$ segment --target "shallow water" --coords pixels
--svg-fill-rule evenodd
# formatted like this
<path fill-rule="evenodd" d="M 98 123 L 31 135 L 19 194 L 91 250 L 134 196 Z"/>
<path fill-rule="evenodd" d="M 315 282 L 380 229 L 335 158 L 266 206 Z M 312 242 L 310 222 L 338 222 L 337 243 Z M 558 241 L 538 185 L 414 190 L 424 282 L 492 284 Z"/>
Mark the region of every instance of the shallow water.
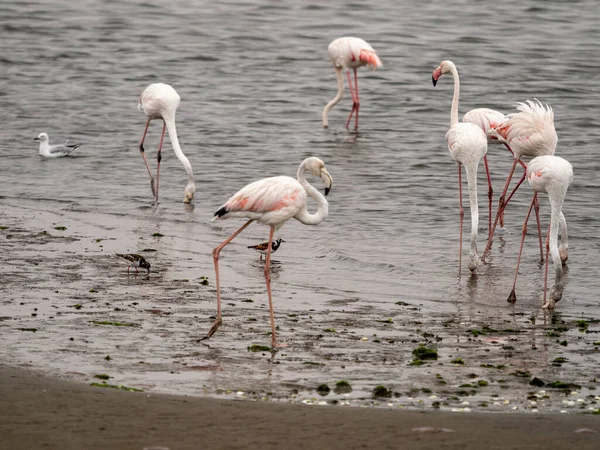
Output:
<path fill-rule="evenodd" d="M 575 320 L 599 319 L 597 254 L 598 124 L 598 7 L 590 0 L 573 3 L 549 2 L 534 7 L 511 1 L 492 6 L 460 2 L 419 4 L 379 1 L 372 4 L 295 2 L 293 6 L 258 2 L 92 2 L 25 2 L 1 5 L 3 126 L 0 131 L 1 241 L 3 361 L 38 366 L 57 373 L 76 372 L 81 379 L 99 372 L 111 373 L 123 384 L 170 392 L 215 394 L 218 389 L 243 389 L 287 395 L 289 385 L 301 391 L 345 377 L 354 383 L 357 398 L 379 383 L 404 391 L 439 369 L 408 366 L 414 346 L 429 340 L 443 355 L 443 370 L 456 371 L 456 385 L 479 364 L 499 364 L 480 337 L 462 346 L 471 329 L 519 329 L 526 332 L 508 336 L 520 344 L 496 354 L 511 371 L 528 370 L 547 380 L 562 379 L 593 389 L 599 360 L 598 336 L 579 332 Z M 559 142 L 557 153 L 573 163 L 575 176 L 563 209 L 569 225 L 570 251 L 564 296 L 553 319 L 541 311 L 543 282 L 533 223 L 521 267 L 516 306 L 507 305 L 523 218 L 532 192 L 525 185 L 507 212 L 507 233 L 497 238 L 490 261 L 474 280 L 468 273 L 466 245 L 461 274 L 458 270 L 458 189 L 455 163 L 449 158 L 444 138 L 448 125 L 453 81 L 445 77 L 433 89 L 430 74 L 444 58 L 455 61 L 461 76 L 461 113 L 478 106 L 513 112 L 515 102 L 534 97 L 553 106 Z M 294 175 L 301 160 L 312 154 L 324 160 L 334 180 L 328 220 L 314 228 L 291 221 L 278 232 L 286 241 L 274 256 L 274 301 L 281 338 L 293 346 L 275 365 L 245 349 L 251 343 L 269 344 L 264 281 L 259 257 L 245 246 L 266 240 L 268 229 L 254 224 L 221 253 L 225 323 L 207 347 L 196 342 L 208 328 L 216 307 L 211 250 L 243 222 L 210 223 L 211 214 L 235 191 L 255 179 L 278 174 Z M 147 84 L 158 81 L 170 83 L 183 98 L 176 117 L 180 143 L 194 168 L 198 194 L 192 207 L 181 204 L 186 174 L 167 144 L 163 152 L 160 205 L 153 207 L 147 174 L 137 148 L 145 118 L 136 108 L 138 97 Z M 360 70 L 361 114 L 358 136 L 343 129 L 350 107 L 349 94 L 331 111 L 329 130 L 321 129 L 321 109 L 335 94 L 335 77 L 327 58 L 327 43 L 342 35 L 358 35 L 374 45 L 385 66 L 377 72 Z M 66 139 L 83 144 L 73 158 L 42 160 L 32 139 L 44 130 L 55 143 Z M 147 250 L 153 270 L 150 278 L 128 276 L 114 253 Z M 489 156 L 496 195 L 500 192 L 512 158 L 500 146 L 491 146 Z M 480 252 L 486 243 L 487 211 L 483 173 L 480 169 Z M 153 121 L 145 146 L 152 166 L 161 126 Z M 115 320 L 142 325 L 134 329 L 97 326 L 89 320 Z M 549 332 L 566 325 L 565 339 L 574 343 L 564 347 Z M 474 358 L 465 368 L 448 363 L 457 356 Z M 543 199 L 542 220 L 547 227 L 549 207 Z M 551 365 L 556 356 L 569 358 L 561 367 Z M 106 362 L 102 356 L 117 352 L 121 358 Z M 394 341 L 377 343 L 374 333 Z M 394 370 L 378 365 L 394 359 Z M 202 276 L 209 277 L 209 287 L 199 285 Z M 517 383 L 510 395 L 523 396 Z"/>

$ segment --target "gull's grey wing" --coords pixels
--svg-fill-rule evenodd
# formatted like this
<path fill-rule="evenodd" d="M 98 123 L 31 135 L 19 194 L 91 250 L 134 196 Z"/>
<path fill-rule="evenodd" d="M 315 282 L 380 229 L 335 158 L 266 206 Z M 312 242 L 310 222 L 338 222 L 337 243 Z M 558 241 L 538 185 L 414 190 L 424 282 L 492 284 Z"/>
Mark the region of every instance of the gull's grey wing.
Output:
<path fill-rule="evenodd" d="M 53 154 L 60 153 L 69 154 L 79 147 L 80 147 L 80 144 L 68 145 L 62 144 L 64 145 L 59 145 L 51 146 L 48 153 Z"/>

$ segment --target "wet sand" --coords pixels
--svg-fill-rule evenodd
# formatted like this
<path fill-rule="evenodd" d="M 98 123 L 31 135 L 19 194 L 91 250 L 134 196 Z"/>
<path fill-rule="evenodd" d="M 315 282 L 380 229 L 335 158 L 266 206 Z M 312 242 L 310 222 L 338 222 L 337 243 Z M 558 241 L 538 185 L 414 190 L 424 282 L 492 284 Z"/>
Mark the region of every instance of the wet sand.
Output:
<path fill-rule="evenodd" d="M 532 414 L 477 414 L 401 411 L 378 409 L 295 405 L 125 392 L 54 379 L 20 368 L 0 366 L 0 434 L 3 449 L 140 449 L 147 448 L 190 449 L 317 448 L 340 449 L 366 448 L 461 449 L 469 448 L 510 449 L 597 448 L 600 429 L 600 417 L 590 415 Z M 429 431 L 417 431 L 424 427 L 434 427 Z"/>

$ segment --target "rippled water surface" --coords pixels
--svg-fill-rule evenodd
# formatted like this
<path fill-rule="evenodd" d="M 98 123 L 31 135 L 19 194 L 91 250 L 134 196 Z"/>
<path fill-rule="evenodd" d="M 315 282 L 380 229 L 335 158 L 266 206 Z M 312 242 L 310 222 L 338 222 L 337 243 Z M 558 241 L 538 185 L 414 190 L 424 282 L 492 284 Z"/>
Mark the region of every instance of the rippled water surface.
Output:
<path fill-rule="evenodd" d="M 598 206 L 599 68 L 600 10 L 594 0 L 570 2 L 526 2 L 510 0 L 493 5 L 481 2 L 354 2 L 184 1 L 84 1 L 6 2 L 0 6 L 2 126 L 0 130 L 0 224 L 8 228 L 1 239 L 5 300 L 1 315 L 16 320 L 30 315 L 16 307 L 33 295 L 62 307 L 76 302 L 74 293 L 61 297 L 61 288 L 85 291 L 102 280 L 111 284 L 111 301 L 121 298 L 155 300 L 166 293 L 168 282 L 192 279 L 184 302 L 188 316 L 198 318 L 190 331 L 201 336 L 214 312 L 214 291 L 195 282 L 202 275 L 214 280 L 211 249 L 243 223 L 239 220 L 211 224 L 212 213 L 237 189 L 261 177 L 283 174 L 294 176 L 299 163 L 311 154 L 324 160 L 334 180 L 328 219 L 316 228 L 291 221 L 278 232 L 286 241 L 275 256 L 274 297 L 278 315 L 300 310 L 326 311 L 337 301 L 358 303 L 352 318 L 375 308 L 400 327 L 403 317 L 394 305 L 399 300 L 419 305 L 424 324 L 434 314 L 462 314 L 478 323 L 509 318 L 514 312 L 541 317 L 543 269 L 538 263 L 535 232 L 527 238 L 515 307 L 505 302 L 512 284 L 521 225 L 532 190 L 525 184 L 507 211 L 507 233 L 497 238 L 489 264 L 471 279 L 464 254 L 460 276 L 458 268 L 458 193 L 456 164 L 449 157 L 444 137 L 448 127 L 453 81 L 445 76 L 434 89 L 430 74 L 444 58 L 455 61 L 461 76 L 461 114 L 475 107 L 488 107 L 509 113 L 516 102 L 535 97 L 553 106 L 559 142 L 556 153 L 573 163 L 575 177 L 563 209 L 569 225 L 570 250 L 564 297 L 556 309 L 562 320 L 599 319 Z M 169 82 L 182 97 L 176 121 L 181 145 L 194 167 L 197 192 L 193 206 L 182 205 L 186 174 L 166 142 L 161 165 L 161 203 L 154 208 L 146 170 L 137 148 L 146 120 L 136 107 L 139 95 L 149 83 Z M 351 106 L 349 94 L 330 113 L 330 129 L 321 128 L 321 110 L 336 93 L 335 75 L 326 55 L 329 41 L 344 35 L 359 36 L 373 44 L 385 67 L 358 73 L 361 98 L 360 133 L 349 133 L 343 128 Z M 236 292 L 254 298 L 255 315 L 266 300 L 261 264 L 247 246 L 267 239 L 268 228 L 254 224 L 222 252 L 224 303 L 237 301 Z M 9 231 L 20 227 L 31 233 L 46 232 L 79 239 L 78 244 L 52 246 L 53 257 L 73 264 L 50 266 L 52 261 L 35 256 L 49 248 L 24 238 L 23 247 L 10 245 Z M 158 250 L 147 255 L 160 279 L 152 283 L 129 282 L 114 252 L 139 252 L 147 247 Z M 33 137 L 44 130 L 55 144 L 67 139 L 84 144 L 72 157 L 50 161 L 39 157 Z M 512 158 L 503 148 L 491 145 L 488 153 L 497 200 Z M 484 248 L 488 221 L 483 170 L 479 170 L 480 251 Z M 152 122 L 145 147 L 152 167 L 161 127 Z M 598 366 L 592 344 L 577 355 L 585 367 Z M 15 321 L 0 322 L 12 343 L 20 340 Z M 35 352 L 13 350 L 12 361 L 24 362 Z M 550 207 L 542 199 L 542 223 L 547 227 Z M 226 305 L 225 323 L 235 321 L 236 309 Z M 268 327 L 266 316 L 262 328 L 248 338 L 257 341 Z M 367 325 L 349 332 L 365 335 L 374 331 Z M 293 341 L 294 332 L 282 328 L 282 340 Z M 233 328 L 219 332 L 235 340 Z M 57 225 L 68 227 L 60 233 L 52 228 Z"/>

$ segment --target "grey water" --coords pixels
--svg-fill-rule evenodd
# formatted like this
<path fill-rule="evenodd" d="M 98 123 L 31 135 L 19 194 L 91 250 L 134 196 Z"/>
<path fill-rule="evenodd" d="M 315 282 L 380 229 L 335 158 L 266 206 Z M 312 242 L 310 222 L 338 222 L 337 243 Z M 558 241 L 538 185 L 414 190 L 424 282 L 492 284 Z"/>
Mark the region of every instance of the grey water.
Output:
<path fill-rule="evenodd" d="M 149 243 L 138 239 L 157 231 L 171 238 L 153 259 L 171 259 L 170 278 L 213 277 L 211 250 L 243 223 L 240 219 L 211 224 L 212 214 L 236 191 L 251 181 L 274 175 L 295 175 L 299 163 L 308 156 L 320 156 L 334 179 L 327 220 L 315 228 L 291 220 L 277 233 L 286 240 L 274 257 L 281 266 L 274 283 L 276 312 L 299 304 L 318 309 L 321 298 L 357 298 L 384 308 L 402 299 L 422 304 L 424 317 L 435 311 L 453 311 L 466 305 L 492 317 L 516 310 L 538 315 L 542 302 L 543 268 L 539 263 L 535 225 L 530 221 L 515 307 L 506 302 L 512 283 L 522 224 L 532 193 L 525 182 L 506 212 L 506 233 L 496 237 L 490 261 L 472 278 L 467 268 L 470 221 L 465 183 L 463 189 L 466 206 L 463 267 L 458 270 L 458 199 L 457 166 L 449 157 L 444 136 L 448 128 L 453 85 L 450 75 L 432 87 L 431 74 L 443 59 L 452 59 L 461 75 L 460 114 L 481 106 L 512 113 L 516 102 L 536 98 L 553 107 L 559 142 L 556 153 L 573 163 L 575 177 L 563 207 L 569 226 L 570 252 L 563 299 L 556 308 L 566 317 L 600 318 L 598 254 L 599 136 L 600 10 L 594 0 L 563 2 L 388 1 L 360 2 L 189 1 L 81 1 L 3 2 L 0 6 L 0 112 L 0 219 L 10 210 L 60 212 L 66 225 L 71 219 L 132 238 L 97 253 L 139 251 Z M 160 204 L 154 207 L 147 173 L 138 149 L 146 117 L 136 109 L 142 90 L 152 82 L 170 83 L 182 97 L 176 119 L 180 143 L 194 168 L 197 191 L 193 207 L 182 205 L 186 174 L 166 139 L 161 167 Z M 358 71 L 361 102 L 359 133 L 350 133 L 343 128 L 351 106 L 350 93 L 330 112 L 330 129 L 322 129 L 320 112 L 336 91 L 335 75 L 327 56 L 328 42 L 345 35 L 362 37 L 376 49 L 384 65 L 382 69 Z M 259 256 L 245 247 L 266 240 L 269 228 L 254 224 L 223 251 L 223 289 L 252 287 L 265 302 L 263 273 L 248 263 Z M 494 187 L 494 211 L 513 157 L 501 146 L 490 146 L 488 153 Z M 33 138 L 46 131 L 52 144 L 67 140 L 83 145 L 69 158 L 50 160 L 41 158 Z M 479 167 L 479 252 L 485 247 L 488 216 L 484 170 Z M 145 147 L 152 168 L 162 123 L 152 122 Z M 541 199 L 544 235 L 549 222 L 549 204 Z"/>

